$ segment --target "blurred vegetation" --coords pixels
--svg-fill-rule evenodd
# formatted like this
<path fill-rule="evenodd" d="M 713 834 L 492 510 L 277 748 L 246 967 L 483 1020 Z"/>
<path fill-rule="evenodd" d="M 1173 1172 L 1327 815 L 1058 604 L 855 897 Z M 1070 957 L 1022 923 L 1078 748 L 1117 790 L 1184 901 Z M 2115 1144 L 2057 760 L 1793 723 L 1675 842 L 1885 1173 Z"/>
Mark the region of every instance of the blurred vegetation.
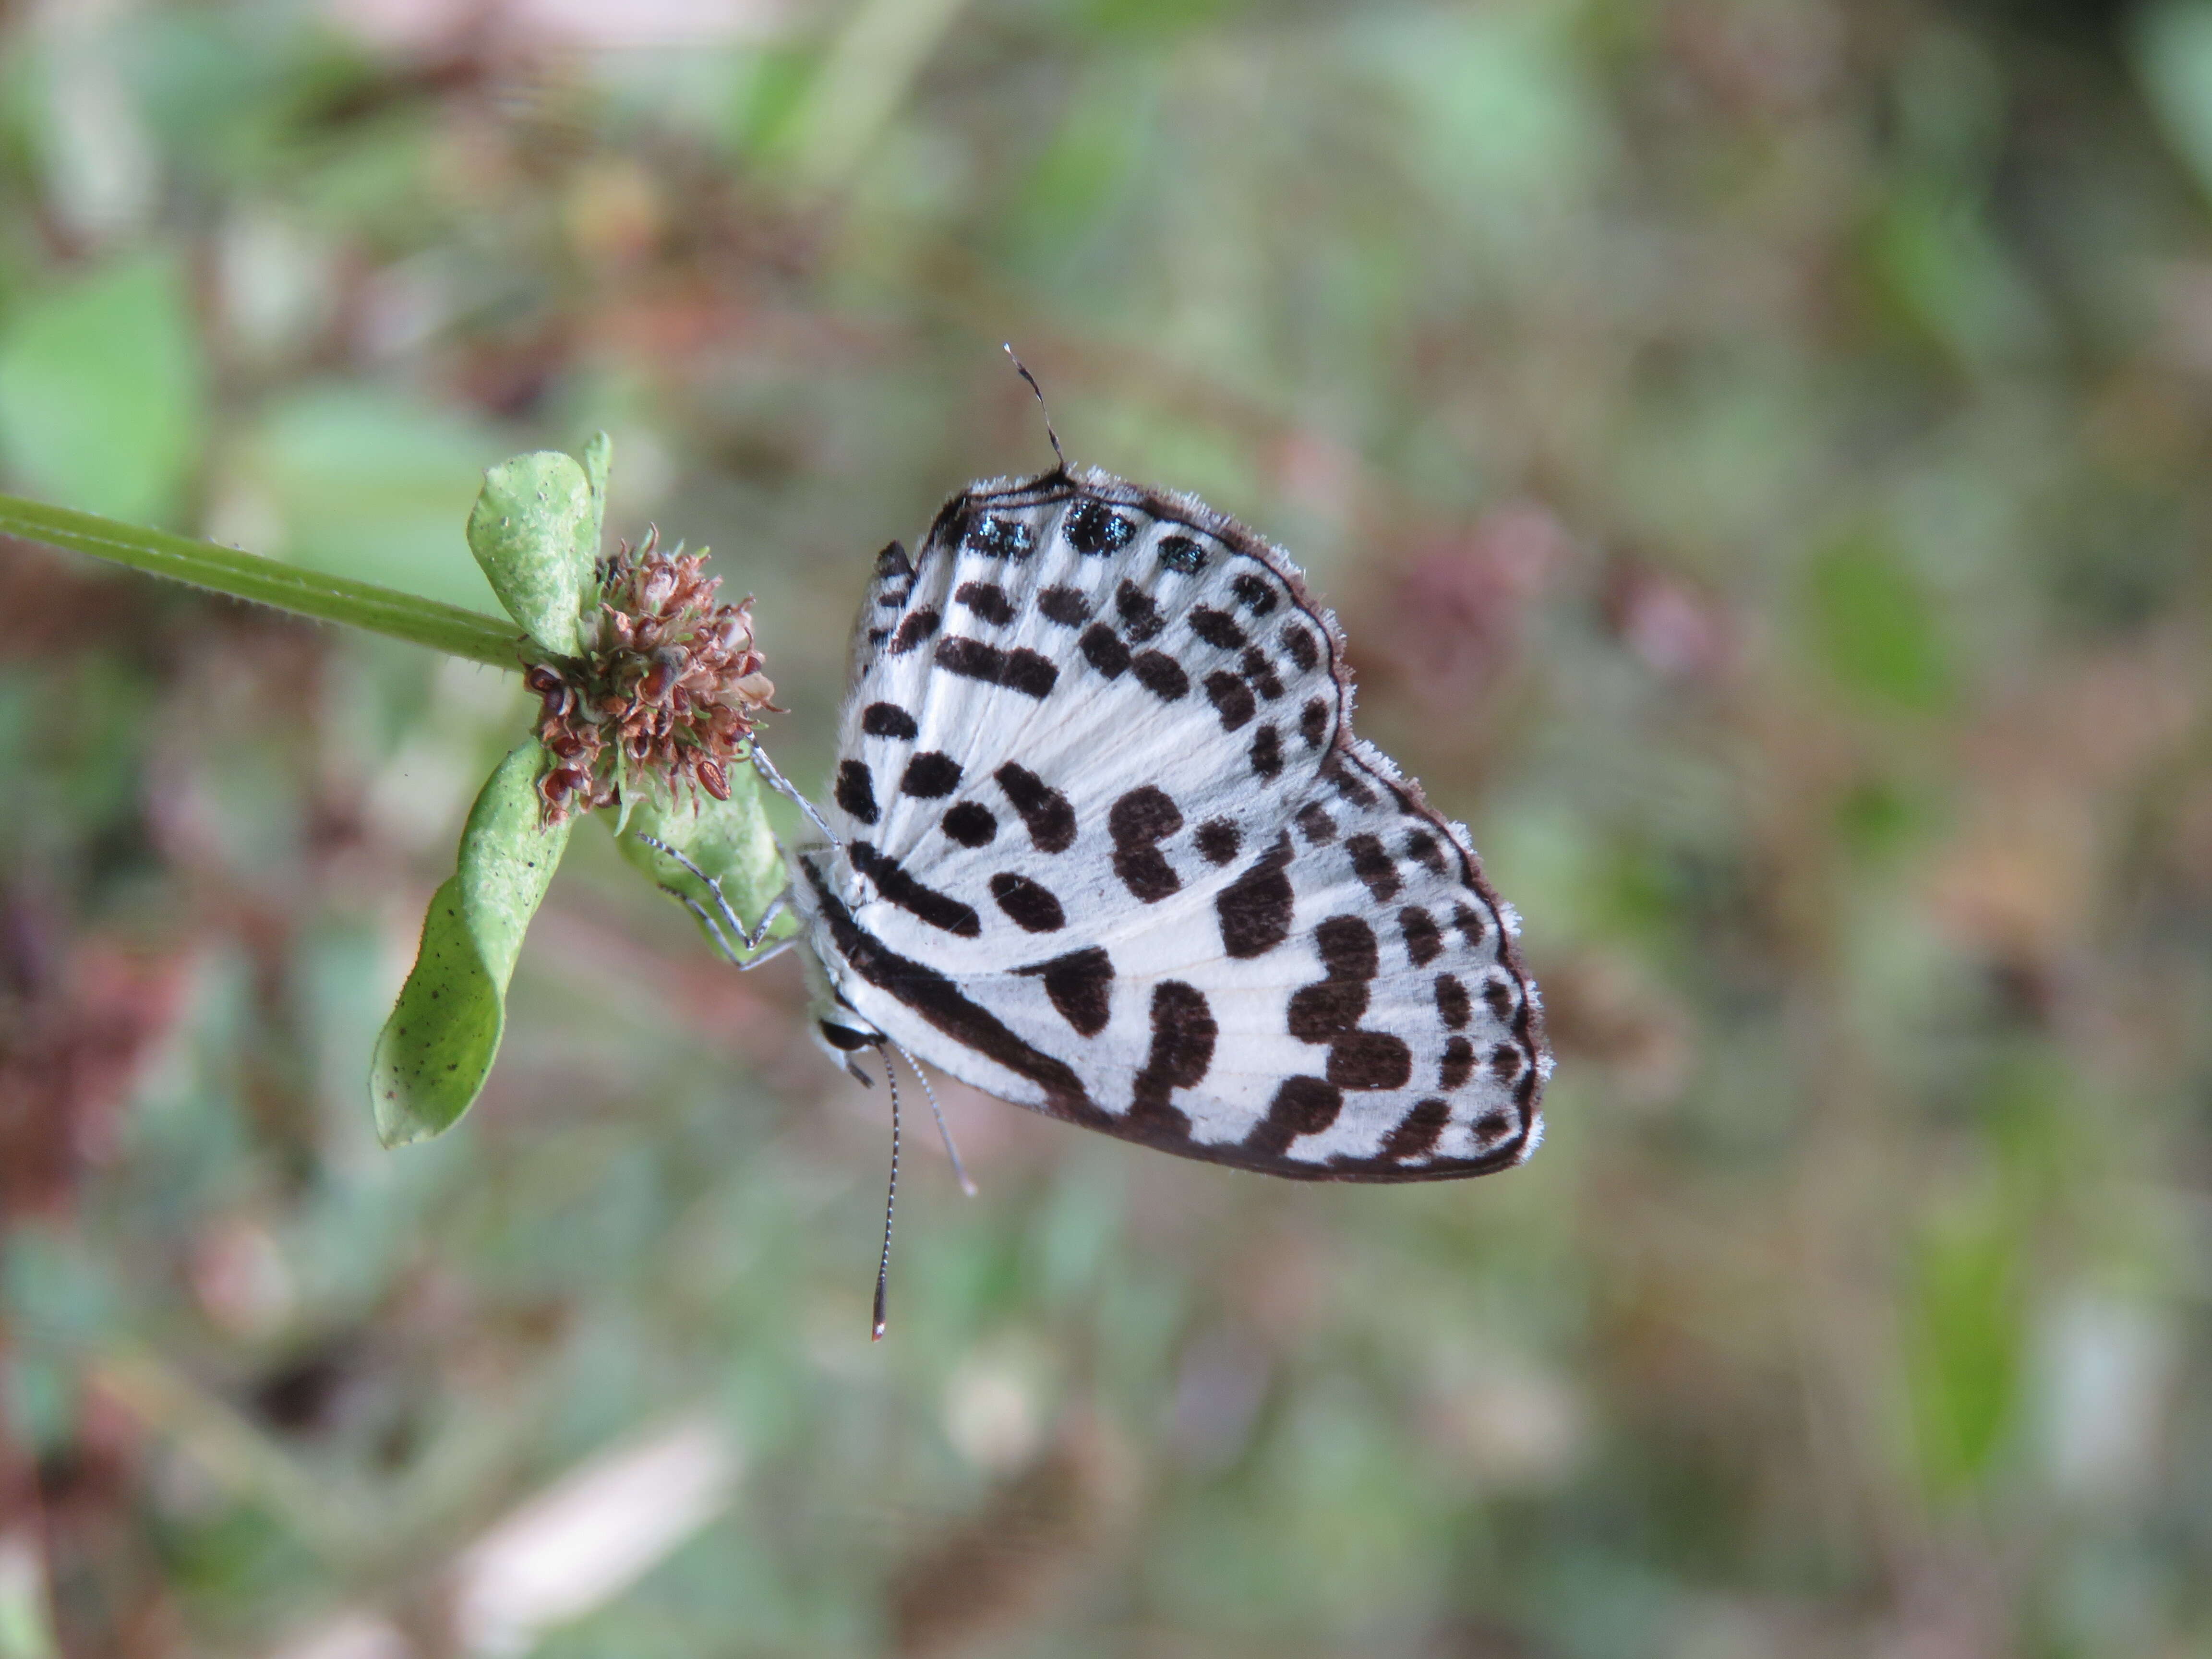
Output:
<path fill-rule="evenodd" d="M 1313 1191 L 1149 1156 L 948 1088 L 978 1200 L 915 1135 L 885 1345 L 866 1337 L 884 1114 L 805 1042 L 795 962 L 739 979 L 585 828 L 520 955 L 501 1062 L 471 1122 L 434 1146 L 378 1151 L 363 1096 L 369 1054 L 476 784 L 529 717 L 514 677 L 278 618 L 19 544 L 0 554 L 0 1654 L 94 1656 L 1406 1655 L 1409 1659 L 2197 1654 L 2212 1648 L 2212 3 L 1924 0 L 1050 1 L 509 0 L 52 0 L 0 24 L 0 473 L 8 487 L 490 611 L 460 531 L 486 465 L 614 434 L 610 531 L 712 543 L 730 592 L 757 591 L 785 769 L 817 783 L 868 558 L 966 480 L 1042 465 L 1036 411 L 995 348 L 1018 342 L 1077 458 L 1206 496 L 1296 549 L 1351 629 L 1366 730 L 1462 817 L 1528 924 L 1560 1054 L 1546 1149 L 1526 1170 L 1468 1185 Z M 601 1595 L 493 1605 L 500 1519 L 582 1464 L 679 1423 L 730 1486 Z"/>

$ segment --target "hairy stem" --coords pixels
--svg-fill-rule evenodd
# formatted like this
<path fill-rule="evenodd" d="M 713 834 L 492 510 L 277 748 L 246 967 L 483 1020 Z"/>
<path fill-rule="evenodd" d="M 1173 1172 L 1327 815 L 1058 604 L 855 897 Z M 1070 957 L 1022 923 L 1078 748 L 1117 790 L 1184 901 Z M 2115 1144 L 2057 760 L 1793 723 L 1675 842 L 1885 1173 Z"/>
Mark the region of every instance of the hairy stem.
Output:
<path fill-rule="evenodd" d="M 317 573 L 219 545 L 13 496 L 0 495 L 0 533 L 108 560 L 220 593 L 321 620 L 350 625 L 489 665 L 518 671 L 520 630 L 511 621 L 354 580 Z"/>

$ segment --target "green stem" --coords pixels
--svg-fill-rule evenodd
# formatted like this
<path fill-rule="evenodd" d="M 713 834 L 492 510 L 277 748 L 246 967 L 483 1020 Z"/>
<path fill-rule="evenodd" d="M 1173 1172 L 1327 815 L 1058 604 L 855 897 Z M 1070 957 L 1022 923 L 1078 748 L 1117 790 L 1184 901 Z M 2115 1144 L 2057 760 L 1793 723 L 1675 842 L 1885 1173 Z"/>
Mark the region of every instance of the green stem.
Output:
<path fill-rule="evenodd" d="M 209 590 L 325 621 L 350 625 L 493 666 L 519 671 L 520 631 L 511 621 L 350 579 L 317 573 L 232 549 L 13 496 L 0 495 L 0 532 L 108 560 Z"/>

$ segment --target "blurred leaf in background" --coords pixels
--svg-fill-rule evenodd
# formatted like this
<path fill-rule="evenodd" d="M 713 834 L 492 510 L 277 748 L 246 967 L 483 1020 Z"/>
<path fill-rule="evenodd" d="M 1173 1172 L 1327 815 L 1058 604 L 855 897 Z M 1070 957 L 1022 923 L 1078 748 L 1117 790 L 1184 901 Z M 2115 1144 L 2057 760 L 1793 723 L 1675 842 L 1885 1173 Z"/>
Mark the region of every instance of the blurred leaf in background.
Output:
<path fill-rule="evenodd" d="M 129 258 L 67 278 L 44 293 L 24 297 L 0 317 L 0 461 L 17 488 L 59 504 L 122 519 L 161 524 L 173 523 L 206 441 L 208 408 L 203 356 L 178 258 L 159 254 Z"/>

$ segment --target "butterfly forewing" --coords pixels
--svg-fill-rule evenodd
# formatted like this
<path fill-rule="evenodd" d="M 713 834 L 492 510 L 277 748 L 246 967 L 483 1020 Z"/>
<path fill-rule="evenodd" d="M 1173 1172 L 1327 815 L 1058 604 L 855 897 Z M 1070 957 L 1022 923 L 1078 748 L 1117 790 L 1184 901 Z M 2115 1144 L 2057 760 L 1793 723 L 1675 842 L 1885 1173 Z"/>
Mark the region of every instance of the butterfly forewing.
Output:
<path fill-rule="evenodd" d="M 1279 550 L 1192 500 L 1159 495 L 1097 473 L 976 486 L 950 501 L 915 555 L 886 550 L 863 607 L 828 817 L 842 846 L 801 849 L 796 886 L 837 995 L 908 1048 L 991 1093 L 1170 1152 L 1297 1177 L 1412 1179 L 1476 1174 L 1517 1162 L 1534 1146 L 1545 1054 L 1534 988 L 1517 961 L 1508 913 L 1486 889 L 1470 849 L 1380 754 L 1352 738 L 1340 638 Z"/>

